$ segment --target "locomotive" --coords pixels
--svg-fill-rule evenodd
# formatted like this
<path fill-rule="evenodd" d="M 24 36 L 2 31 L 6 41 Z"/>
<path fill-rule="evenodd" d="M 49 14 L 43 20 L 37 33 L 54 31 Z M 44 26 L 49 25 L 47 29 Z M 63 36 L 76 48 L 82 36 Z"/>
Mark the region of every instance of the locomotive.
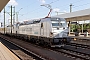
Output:
<path fill-rule="evenodd" d="M 41 44 L 52 47 L 61 47 L 65 45 L 66 43 L 70 43 L 70 39 L 71 40 L 68 36 L 68 32 L 69 32 L 66 21 L 64 18 L 54 17 L 47 17 L 49 18 L 35 19 L 31 20 L 22 22 L 23 23 L 17 23 L 12 26 L 12 34 L 13 36 L 28 40 L 29 41 L 36 43 Z M 9 34 L 10 36 L 11 32 L 11 26 L 9 26 L 11 25 L 7 26 L 5 30 L 6 30 L 6 34 Z"/>

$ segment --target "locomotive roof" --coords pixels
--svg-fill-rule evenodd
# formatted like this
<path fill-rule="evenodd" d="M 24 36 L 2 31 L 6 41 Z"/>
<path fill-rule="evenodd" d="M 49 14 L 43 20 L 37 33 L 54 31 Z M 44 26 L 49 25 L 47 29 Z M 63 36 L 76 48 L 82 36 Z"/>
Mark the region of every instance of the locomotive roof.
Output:
<path fill-rule="evenodd" d="M 37 19 L 33 20 L 25 21 L 22 23 L 19 24 L 21 25 L 25 25 L 38 23 L 42 20 L 40 19 L 35 20 Z"/>
<path fill-rule="evenodd" d="M 19 25 L 26 25 L 39 23 L 42 21 L 40 20 L 45 21 L 45 19 L 48 20 L 48 18 L 42 18 L 40 19 L 36 19 L 25 21 L 24 20 L 21 24 L 20 22 Z M 48 17 L 51 18 L 58 18 L 62 19 L 64 18 L 56 17 Z"/>

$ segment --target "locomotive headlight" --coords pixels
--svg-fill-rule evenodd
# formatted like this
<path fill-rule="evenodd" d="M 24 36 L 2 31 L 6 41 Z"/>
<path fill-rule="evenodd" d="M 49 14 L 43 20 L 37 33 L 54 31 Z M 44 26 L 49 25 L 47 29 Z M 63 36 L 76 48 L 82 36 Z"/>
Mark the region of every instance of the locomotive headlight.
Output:
<path fill-rule="evenodd" d="M 54 36 L 53 35 L 52 31 L 51 33 L 50 31 L 50 37 Z"/>
<path fill-rule="evenodd" d="M 77 39 L 76 38 L 72 39 L 76 41 Z"/>
<path fill-rule="evenodd" d="M 66 40 L 64 37 L 63 41 L 65 42 Z"/>

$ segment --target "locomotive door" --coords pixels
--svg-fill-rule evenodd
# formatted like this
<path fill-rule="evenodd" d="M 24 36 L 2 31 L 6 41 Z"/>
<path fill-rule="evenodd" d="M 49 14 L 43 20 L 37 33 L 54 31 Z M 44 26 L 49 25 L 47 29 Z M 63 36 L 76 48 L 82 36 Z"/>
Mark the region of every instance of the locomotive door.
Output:
<path fill-rule="evenodd" d="M 44 34 L 44 32 L 43 23 L 41 23 L 41 27 L 40 34 L 42 37 Z"/>

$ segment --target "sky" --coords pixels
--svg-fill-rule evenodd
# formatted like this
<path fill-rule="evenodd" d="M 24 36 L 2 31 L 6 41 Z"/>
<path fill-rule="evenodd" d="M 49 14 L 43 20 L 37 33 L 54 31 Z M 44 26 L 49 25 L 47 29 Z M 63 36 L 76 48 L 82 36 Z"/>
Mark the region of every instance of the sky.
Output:
<path fill-rule="evenodd" d="M 8 25 L 10 18 L 10 7 L 12 4 L 13 8 L 15 5 L 15 13 L 19 12 L 18 13 L 18 21 L 23 21 L 33 19 L 43 18 L 47 16 L 49 12 L 49 8 L 45 7 L 46 6 L 42 6 L 40 5 L 45 5 L 49 4 L 50 5 L 52 9 L 51 16 L 53 16 L 57 15 L 57 14 L 56 12 L 60 12 L 58 14 L 59 14 L 69 13 L 70 11 L 70 4 L 72 4 L 72 12 L 81 10 L 88 9 L 90 8 L 90 0 L 10 0 L 10 1 L 6 6 L 5 8 L 6 12 L 5 10 L 6 14 L 6 22 Z M 3 22 L 3 14 L 4 16 L 3 10 L 0 14 L 0 22 Z M 14 8 L 12 9 L 14 10 Z M 15 19 L 16 21 L 16 18 Z"/>

